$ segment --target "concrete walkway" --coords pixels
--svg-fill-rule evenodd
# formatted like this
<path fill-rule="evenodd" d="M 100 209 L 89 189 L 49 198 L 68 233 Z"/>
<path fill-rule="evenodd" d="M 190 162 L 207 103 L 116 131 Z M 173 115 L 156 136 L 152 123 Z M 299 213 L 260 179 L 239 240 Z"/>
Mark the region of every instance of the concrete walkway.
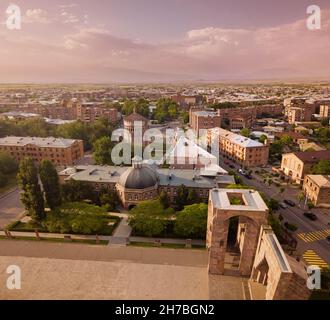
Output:
<path fill-rule="evenodd" d="M 124 236 L 127 235 L 123 232 L 126 230 L 127 231 L 125 224 L 122 229 L 118 231 L 117 235 L 111 236 L 100 236 L 98 237 L 100 241 L 109 241 L 109 244 L 118 245 L 126 245 L 129 239 L 130 242 L 140 242 L 153 243 L 158 240 L 162 243 L 167 244 L 177 244 L 186 245 L 186 239 L 157 238 L 139 237 L 134 237 Z M 13 237 L 32 238 L 36 238 L 36 232 L 24 232 L 12 231 L 10 232 Z M 39 233 L 40 238 L 55 239 L 63 239 L 66 234 L 54 233 Z M 74 240 L 96 240 L 96 235 L 72 235 L 71 233 L 70 237 Z M 192 240 L 192 245 L 205 245 L 205 240 Z M 0 231 L 0 236 L 6 236 L 5 231 Z"/>

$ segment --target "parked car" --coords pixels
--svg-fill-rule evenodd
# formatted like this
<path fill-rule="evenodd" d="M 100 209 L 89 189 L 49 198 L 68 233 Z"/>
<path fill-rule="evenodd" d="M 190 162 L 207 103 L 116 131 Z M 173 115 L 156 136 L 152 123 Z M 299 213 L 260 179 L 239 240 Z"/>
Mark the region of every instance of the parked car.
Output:
<path fill-rule="evenodd" d="M 245 176 L 247 179 L 252 180 L 253 178 L 251 174 L 246 174 Z"/>
<path fill-rule="evenodd" d="M 238 171 L 241 175 L 246 176 L 248 173 L 244 170 L 240 168 L 239 170 L 238 168 Z"/>
<path fill-rule="evenodd" d="M 305 212 L 304 215 L 305 217 L 313 221 L 317 220 L 317 217 L 314 213 L 310 212 Z"/>
<path fill-rule="evenodd" d="M 282 209 L 284 209 L 288 208 L 288 207 L 284 202 L 280 202 L 279 205 Z"/>
<path fill-rule="evenodd" d="M 235 169 L 235 166 L 232 164 L 229 165 L 229 166 L 231 169 Z"/>
<path fill-rule="evenodd" d="M 286 198 L 283 202 L 288 205 L 292 207 L 296 206 L 295 205 L 295 203 L 291 200 L 287 199 Z"/>

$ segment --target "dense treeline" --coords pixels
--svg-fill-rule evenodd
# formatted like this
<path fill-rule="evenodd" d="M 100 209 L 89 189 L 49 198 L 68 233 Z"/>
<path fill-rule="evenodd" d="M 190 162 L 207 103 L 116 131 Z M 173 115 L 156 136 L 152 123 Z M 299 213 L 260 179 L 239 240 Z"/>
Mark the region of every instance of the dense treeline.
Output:
<path fill-rule="evenodd" d="M 0 137 L 11 136 L 24 136 L 47 137 L 49 136 L 66 138 L 71 139 L 80 139 L 84 141 L 85 150 L 90 150 L 95 141 L 104 136 L 110 136 L 116 125 L 111 124 L 107 119 L 103 118 L 96 121 L 91 124 L 87 124 L 80 121 L 56 126 L 48 124 L 41 118 L 36 118 L 34 119 L 29 119 L 18 121 L 4 120 L 0 120 Z"/>

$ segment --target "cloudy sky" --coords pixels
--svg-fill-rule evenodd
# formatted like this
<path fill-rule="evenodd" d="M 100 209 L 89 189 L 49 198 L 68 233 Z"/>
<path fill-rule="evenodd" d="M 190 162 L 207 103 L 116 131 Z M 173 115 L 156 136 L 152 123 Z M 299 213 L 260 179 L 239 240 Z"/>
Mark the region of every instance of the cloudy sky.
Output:
<path fill-rule="evenodd" d="M 74 82 L 83 83 L 132 82 L 210 80 L 214 81 L 271 80 L 281 80 L 330 79 L 330 0 L 324 0 L 167 0 L 0 0 L 0 82 Z M 22 29 L 13 31 L 6 28 L 6 8 L 12 3 L 19 5 L 22 13 Z M 320 5 L 322 12 L 321 30 L 308 30 L 306 26 L 307 7 L 312 4 Z"/>

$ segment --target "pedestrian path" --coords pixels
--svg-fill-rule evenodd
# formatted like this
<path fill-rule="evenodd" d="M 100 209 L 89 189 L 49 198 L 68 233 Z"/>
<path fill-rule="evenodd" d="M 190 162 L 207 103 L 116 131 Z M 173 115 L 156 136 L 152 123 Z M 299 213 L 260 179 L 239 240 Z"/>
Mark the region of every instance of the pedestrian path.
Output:
<path fill-rule="evenodd" d="M 312 250 L 307 250 L 303 255 L 303 259 L 305 260 L 308 265 L 312 265 L 317 266 L 321 268 L 329 268 L 329 265 L 317 254 Z"/>
<path fill-rule="evenodd" d="M 305 242 L 308 243 L 316 241 L 322 240 L 330 236 L 330 229 L 323 229 L 325 230 L 314 231 L 306 233 L 301 233 L 297 234 L 298 237 Z"/>

